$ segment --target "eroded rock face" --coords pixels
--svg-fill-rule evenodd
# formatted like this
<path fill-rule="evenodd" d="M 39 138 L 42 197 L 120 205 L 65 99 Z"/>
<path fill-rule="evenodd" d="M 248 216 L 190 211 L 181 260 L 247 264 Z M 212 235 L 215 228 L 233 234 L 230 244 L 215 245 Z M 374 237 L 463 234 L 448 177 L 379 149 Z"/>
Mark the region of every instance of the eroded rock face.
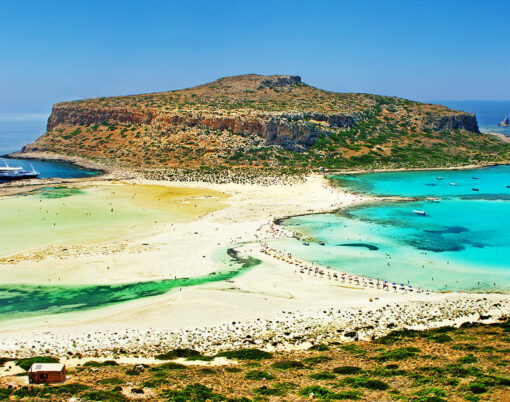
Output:
<path fill-rule="evenodd" d="M 294 85 L 300 83 L 301 83 L 301 77 L 297 76 L 273 76 L 271 77 L 263 80 L 262 83 L 263 86 L 274 87 L 281 87 Z"/>
<path fill-rule="evenodd" d="M 434 131 L 464 130 L 472 132 L 479 133 L 480 132 L 476 118 L 474 114 L 464 113 L 466 114 L 462 114 L 447 116 L 443 116 L 429 119 L 427 122 Z"/>
<path fill-rule="evenodd" d="M 310 148 L 316 141 L 321 134 L 328 131 L 328 126 L 332 128 L 347 128 L 356 125 L 357 117 L 338 114 L 301 113 L 266 113 L 252 114 L 245 116 L 221 116 L 213 114 L 195 114 L 197 115 L 155 113 L 150 110 L 135 110 L 123 108 L 99 108 L 95 109 L 76 105 L 58 104 L 53 107 L 52 113 L 48 121 L 47 130 L 49 131 L 61 124 L 86 126 L 101 123 L 107 121 L 129 122 L 154 126 L 159 131 L 177 129 L 181 127 L 198 127 L 205 130 L 230 130 L 236 134 L 247 135 L 255 135 L 261 138 L 265 145 L 279 145 L 288 149 L 302 151 Z M 316 122 L 325 122 L 327 126 L 321 126 Z"/>

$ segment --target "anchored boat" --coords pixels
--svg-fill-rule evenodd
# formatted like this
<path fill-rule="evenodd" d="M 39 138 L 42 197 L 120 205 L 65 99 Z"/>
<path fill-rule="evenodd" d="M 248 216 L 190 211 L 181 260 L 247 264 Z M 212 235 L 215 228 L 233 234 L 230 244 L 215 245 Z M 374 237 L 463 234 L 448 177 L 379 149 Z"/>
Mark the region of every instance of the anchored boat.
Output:
<path fill-rule="evenodd" d="M 8 166 L 7 162 L 4 161 L 5 166 L 0 166 L 0 181 L 9 181 L 36 178 L 38 177 L 40 173 L 34 169 L 31 164 L 32 171 L 28 171 L 21 167 L 12 167 Z"/>
<path fill-rule="evenodd" d="M 425 216 L 426 214 L 426 212 L 422 210 L 413 210 L 414 213 L 418 215 Z"/>

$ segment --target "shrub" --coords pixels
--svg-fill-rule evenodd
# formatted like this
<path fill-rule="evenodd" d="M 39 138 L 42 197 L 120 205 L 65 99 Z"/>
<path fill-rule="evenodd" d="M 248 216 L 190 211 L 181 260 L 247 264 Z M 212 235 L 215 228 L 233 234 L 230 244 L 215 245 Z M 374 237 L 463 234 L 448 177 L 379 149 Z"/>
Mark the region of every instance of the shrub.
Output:
<path fill-rule="evenodd" d="M 468 389 L 475 394 L 479 394 L 487 392 L 487 386 L 482 383 L 475 381 L 468 385 Z"/>
<path fill-rule="evenodd" d="M 302 360 L 303 362 L 308 363 L 315 364 L 319 364 L 325 362 L 331 361 L 332 359 L 331 357 L 327 356 L 316 356 L 314 357 L 306 358 Z"/>
<path fill-rule="evenodd" d="M 272 354 L 268 352 L 253 348 L 254 349 L 243 349 L 221 352 L 216 356 L 225 357 L 230 359 L 249 360 L 255 360 L 257 361 L 272 358 Z"/>
<path fill-rule="evenodd" d="M 272 380 L 276 378 L 272 375 L 273 374 L 267 372 L 259 371 L 254 370 L 247 373 L 246 372 L 245 378 L 251 380 Z"/>
<path fill-rule="evenodd" d="M 237 367 L 226 367 L 225 370 L 227 372 L 233 373 L 237 372 L 241 372 L 243 370 Z"/>
<path fill-rule="evenodd" d="M 213 356 L 204 356 L 200 355 L 198 356 L 190 356 L 186 358 L 186 360 L 191 361 L 212 361 L 216 358 Z"/>
<path fill-rule="evenodd" d="M 347 377 L 340 380 L 339 385 L 349 385 L 355 387 L 362 387 L 373 390 L 385 390 L 389 388 L 388 384 L 380 380 L 375 379 L 371 379 L 364 377 Z"/>
<path fill-rule="evenodd" d="M 477 362 L 477 358 L 472 354 L 469 354 L 465 356 L 460 358 L 457 360 L 459 364 L 470 364 L 475 363 Z"/>
<path fill-rule="evenodd" d="M 336 377 L 334 374 L 329 372 L 324 371 L 322 372 L 315 373 L 310 375 L 310 379 L 311 378 L 315 380 L 326 380 L 335 379 Z"/>
<path fill-rule="evenodd" d="M 88 361 L 82 365 L 85 367 L 99 367 L 116 366 L 119 364 L 118 363 L 112 360 L 108 360 L 103 362 L 93 361 Z"/>
<path fill-rule="evenodd" d="M 432 335 L 427 338 L 437 343 L 444 343 L 452 341 L 452 338 L 448 335 L 444 333 L 441 333 L 437 335 Z"/>
<path fill-rule="evenodd" d="M 148 388 L 157 388 L 164 384 L 168 384 L 170 382 L 169 381 L 163 378 L 159 378 L 157 379 L 153 379 L 146 381 L 142 383 L 142 386 Z"/>
<path fill-rule="evenodd" d="M 16 361 L 16 365 L 26 371 L 35 363 L 58 363 L 59 361 L 58 359 L 50 356 L 37 356 L 37 357 L 18 359 Z"/>
<path fill-rule="evenodd" d="M 266 386 L 262 386 L 253 390 L 253 392 L 261 395 L 268 396 L 281 396 L 285 393 L 280 389 L 276 388 L 271 388 Z"/>
<path fill-rule="evenodd" d="M 337 374 L 357 374 L 363 372 L 363 371 L 360 367 L 352 366 L 340 366 L 333 369 L 333 372 Z"/>
<path fill-rule="evenodd" d="M 119 378 L 114 377 L 112 378 L 108 378 L 102 379 L 98 381 L 99 384 L 108 385 L 119 385 L 124 383 L 124 381 L 123 380 Z"/>
<path fill-rule="evenodd" d="M 306 397 L 310 397 L 312 394 L 314 398 L 326 400 L 341 400 L 346 399 L 355 400 L 359 399 L 363 395 L 358 391 L 352 390 L 346 391 L 334 392 L 322 387 L 313 385 L 315 386 L 309 386 L 301 390 L 299 394 Z"/>
<path fill-rule="evenodd" d="M 272 367 L 278 369 L 282 370 L 303 368 L 304 366 L 301 362 L 297 361 L 289 360 L 282 360 L 284 361 L 277 362 L 272 364 Z"/>
<path fill-rule="evenodd" d="M 367 352 L 358 346 L 359 345 L 353 344 L 346 344 L 348 345 L 343 345 L 342 344 L 341 349 L 352 354 L 359 355 L 364 354 Z"/>
<path fill-rule="evenodd" d="M 176 370 L 182 370 L 187 368 L 186 366 L 181 364 L 172 362 L 167 362 L 169 363 L 164 363 L 160 365 L 158 365 L 150 369 L 152 371 L 157 371 Z"/>
<path fill-rule="evenodd" d="M 164 391 L 161 395 L 171 401 L 219 401 L 227 399 L 222 395 L 213 392 L 212 389 L 198 383 L 196 383 L 191 385 L 187 385 L 184 389 L 180 390 L 168 390 Z"/>
<path fill-rule="evenodd" d="M 185 358 L 196 357 L 200 356 L 200 352 L 197 351 L 193 349 L 186 349 L 178 348 L 180 349 L 175 349 L 162 354 L 156 355 L 155 358 L 159 360 L 170 360 L 178 358 Z"/>

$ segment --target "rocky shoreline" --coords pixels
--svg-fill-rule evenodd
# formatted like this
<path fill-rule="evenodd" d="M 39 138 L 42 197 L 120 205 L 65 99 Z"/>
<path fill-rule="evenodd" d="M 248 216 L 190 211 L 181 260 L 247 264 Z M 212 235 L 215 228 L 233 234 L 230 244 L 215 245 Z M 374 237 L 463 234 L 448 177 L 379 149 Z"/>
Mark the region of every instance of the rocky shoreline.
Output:
<path fill-rule="evenodd" d="M 77 357 L 104 358 L 110 356 L 128 356 L 151 357 L 171 349 L 182 348 L 196 349 L 205 354 L 213 354 L 220 351 L 251 347 L 267 350 L 285 350 L 302 349 L 319 344 L 344 343 L 356 340 L 367 340 L 379 338 L 394 330 L 405 329 L 429 329 L 444 326 L 459 326 L 466 322 L 492 323 L 508 317 L 510 310 L 510 299 L 497 295 L 478 296 L 463 294 L 451 294 L 435 300 L 411 301 L 403 303 L 376 303 L 372 306 L 354 306 L 341 310 L 330 308 L 319 311 L 295 312 L 282 312 L 272 319 L 235 322 L 229 324 L 176 331 L 155 329 L 132 329 L 106 330 L 70 335 L 47 330 L 38 332 L 32 331 L 24 336 L 22 330 L 16 338 L 0 335 L 3 355 L 18 358 L 44 354 Z"/>

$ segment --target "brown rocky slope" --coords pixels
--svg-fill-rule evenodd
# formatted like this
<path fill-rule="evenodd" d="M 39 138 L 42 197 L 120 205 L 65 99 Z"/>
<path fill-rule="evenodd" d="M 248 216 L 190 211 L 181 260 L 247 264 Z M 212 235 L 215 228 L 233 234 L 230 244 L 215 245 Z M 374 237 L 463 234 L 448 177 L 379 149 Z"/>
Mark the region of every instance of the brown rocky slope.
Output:
<path fill-rule="evenodd" d="M 399 98 L 365 94 L 329 92 L 304 84 L 298 76 L 266 76 L 251 74 L 222 78 L 211 83 L 183 90 L 119 97 L 89 99 L 55 104 L 48 122 L 47 132 L 34 143 L 25 147 L 23 151 L 48 151 L 143 169 L 237 167 L 241 166 L 307 169 L 321 167 L 332 169 L 359 167 L 419 167 L 446 166 L 508 160 L 509 146 L 479 133 L 476 117 L 468 113 L 452 110 L 443 106 L 419 103 Z"/>

